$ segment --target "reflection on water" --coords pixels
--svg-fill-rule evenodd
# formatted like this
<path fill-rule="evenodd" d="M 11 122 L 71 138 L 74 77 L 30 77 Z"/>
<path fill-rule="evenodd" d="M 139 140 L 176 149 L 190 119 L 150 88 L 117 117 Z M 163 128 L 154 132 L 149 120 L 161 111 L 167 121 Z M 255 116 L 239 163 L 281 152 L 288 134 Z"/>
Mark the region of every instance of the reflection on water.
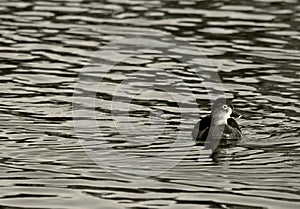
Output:
<path fill-rule="evenodd" d="M 299 175 L 300 171 L 299 136 L 300 107 L 299 102 L 300 80 L 299 73 L 300 7 L 296 0 L 256 0 L 251 3 L 237 0 L 229 1 L 159 1 L 155 0 L 139 1 L 106 0 L 101 2 L 92 0 L 22 1 L 0 1 L 1 35 L 0 39 L 1 101 L 0 109 L 1 131 L 1 171 L 0 208 L 188 208 L 299 208 Z M 175 167 L 157 176 L 145 178 L 129 178 L 125 175 L 115 175 L 100 167 L 90 159 L 80 145 L 73 126 L 72 107 L 72 98 L 77 77 L 84 65 L 88 64 L 90 56 L 101 47 L 119 38 L 137 35 L 145 35 L 158 38 L 161 34 L 168 34 L 182 38 L 203 52 L 210 59 L 211 64 L 201 57 L 193 58 L 186 64 L 177 60 L 181 57 L 196 55 L 188 48 L 174 45 L 170 51 L 178 57 L 167 57 L 160 47 L 169 44 L 168 40 L 156 38 L 159 42 L 149 44 L 156 47 L 135 51 L 133 56 L 120 62 L 104 75 L 94 70 L 95 66 L 89 66 L 85 77 L 93 81 L 102 80 L 100 89 L 93 89 L 90 85 L 78 90 L 84 93 L 97 93 L 95 112 L 99 129 L 112 148 L 125 155 L 146 159 L 156 156 L 168 159 L 170 163 L 181 160 Z M 220 87 L 208 79 L 207 74 L 196 76 L 187 64 L 202 64 L 204 72 L 212 72 L 212 66 L 217 67 L 227 98 L 233 98 L 234 106 L 245 116 L 239 121 L 245 136 L 236 147 L 222 149 L 215 161 L 202 158 L 201 147 L 192 146 L 185 157 L 180 151 L 167 152 L 178 135 L 179 126 L 184 133 L 189 134 L 199 115 L 206 115 L 210 110 L 208 93 L 220 91 Z M 126 84 L 120 97 L 131 100 L 129 112 L 125 113 L 120 110 L 112 114 L 110 106 L 116 89 L 125 80 Z M 181 103 L 186 109 L 182 110 L 177 102 L 169 95 L 178 92 L 187 97 Z M 128 165 L 125 160 L 114 163 L 126 171 Z M 190 109 L 196 98 L 199 110 L 195 112 Z M 125 51 L 136 43 L 128 43 L 122 46 Z M 181 116 L 182 111 L 192 117 L 184 120 Z M 145 168 L 154 171 L 156 167 L 149 163 Z M 106 58 L 112 61 L 117 58 L 109 53 Z M 116 120 L 123 130 L 117 130 L 115 124 Z M 134 137 L 131 130 L 140 130 Z M 188 98 L 192 91 L 194 98 Z M 137 95 L 137 89 L 143 89 Z"/>

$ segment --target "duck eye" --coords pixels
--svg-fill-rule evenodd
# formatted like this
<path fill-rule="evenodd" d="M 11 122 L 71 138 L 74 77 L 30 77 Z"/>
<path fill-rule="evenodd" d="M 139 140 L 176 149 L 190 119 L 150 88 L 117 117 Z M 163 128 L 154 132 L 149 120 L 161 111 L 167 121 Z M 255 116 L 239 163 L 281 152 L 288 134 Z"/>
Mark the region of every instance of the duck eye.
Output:
<path fill-rule="evenodd" d="M 223 105 L 223 108 L 226 109 L 229 107 L 227 105 Z"/>

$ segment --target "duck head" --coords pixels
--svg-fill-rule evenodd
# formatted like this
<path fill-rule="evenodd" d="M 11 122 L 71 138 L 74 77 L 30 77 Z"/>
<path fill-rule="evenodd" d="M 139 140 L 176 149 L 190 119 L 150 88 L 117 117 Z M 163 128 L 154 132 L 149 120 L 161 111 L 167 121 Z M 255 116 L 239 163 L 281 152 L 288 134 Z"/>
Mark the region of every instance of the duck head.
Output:
<path fill-rule="evenodd" d="M 223 98 L 218 98 L 214 103 L 212 107 L 212 122 L 217 125 L 222 125 L 227 124 L 227 120 L 232 117 L 240 118 L 242 116 L 237 112 L 236 112 L 230 102 L 228 102 Z"/>

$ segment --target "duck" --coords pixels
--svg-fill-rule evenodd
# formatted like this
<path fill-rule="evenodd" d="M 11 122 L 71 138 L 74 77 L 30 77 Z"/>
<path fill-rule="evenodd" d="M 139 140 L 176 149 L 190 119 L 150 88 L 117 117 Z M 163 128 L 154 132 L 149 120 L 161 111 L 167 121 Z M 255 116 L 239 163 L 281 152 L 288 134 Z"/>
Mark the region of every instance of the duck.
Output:
<path fill-rule="evenodd" d="M 224 98 L 219 98 L 214 101 L 212 107 L 211 114 L 208 115 L 199 120 L 195 125 L 192 131 L 192 137 L 195 142 L 199 144 L 205 145 L 212 149 L 216 149 L 219 144 L 226 145 L 235 144 L 238 140 L 242 138 L 242 132 L 237 122 L 234 118 L 239 118 L 242 116 L 234 110 L 233 105 Z"/>

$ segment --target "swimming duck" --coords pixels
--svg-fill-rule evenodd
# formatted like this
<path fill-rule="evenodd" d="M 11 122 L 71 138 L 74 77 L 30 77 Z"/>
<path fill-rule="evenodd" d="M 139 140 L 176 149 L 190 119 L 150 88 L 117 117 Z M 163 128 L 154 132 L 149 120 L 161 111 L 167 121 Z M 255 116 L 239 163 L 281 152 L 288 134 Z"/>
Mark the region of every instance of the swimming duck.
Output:
<path fill-rule="evenodd" d="M 211 140 L 210 144 L 214 143 L 209 147 L 214 149 L 218 146 L 219 142 L 224 145 L 227 145 L 235 142 L 242 137 L 241 129 L 236 121 L 233 117 L 241 117 L 241 115 L 234 111 L 233 106 L 223 98 L 219 98 L 213 103 L 212 110 L 211 114 L 203 118 L 199 121 L 197 123 L 194 127 L 192 133 L 192 137 L 197 143 L 204 144 L 207 140 Z"/>

